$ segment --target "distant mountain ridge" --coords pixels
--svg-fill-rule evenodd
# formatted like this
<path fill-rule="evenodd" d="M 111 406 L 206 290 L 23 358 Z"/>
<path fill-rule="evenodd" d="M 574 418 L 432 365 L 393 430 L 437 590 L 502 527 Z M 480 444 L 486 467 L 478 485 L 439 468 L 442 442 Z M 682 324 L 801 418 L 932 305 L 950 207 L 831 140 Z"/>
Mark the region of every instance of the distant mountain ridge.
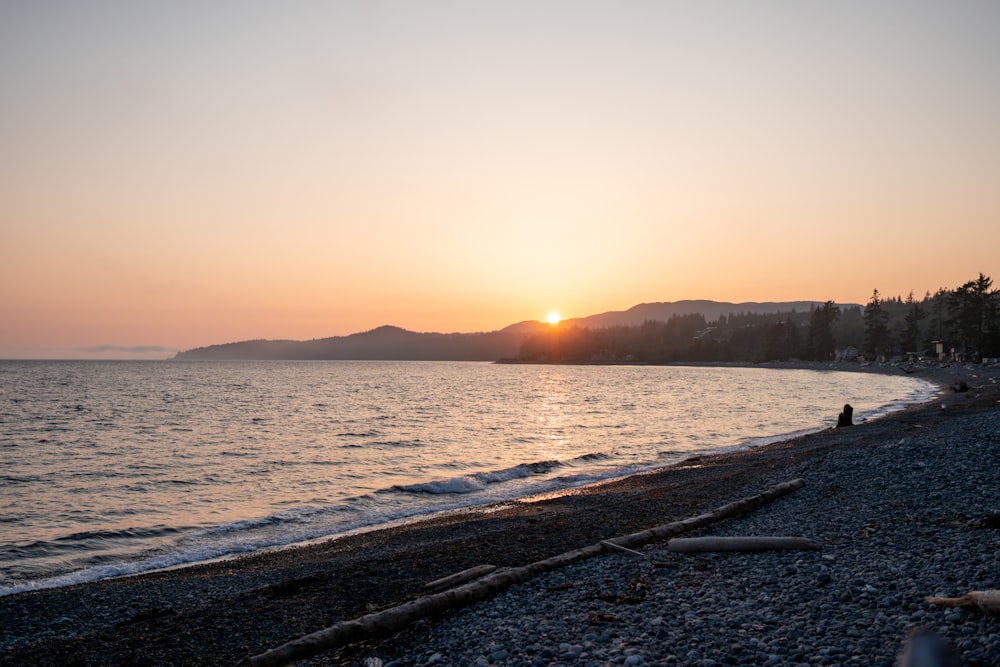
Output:
<path fill-rule="evenodd" d="M 707 300 L 684 300 L 673 302 L 662 302 L 638 304 L 624 311 L 611 311 L 595 315 L 567 320 L 571 324 L 592 328 L 615 326 L 631 326 L 640 325 L 647 321 L 668 321 L 672 316 L 700 313 L 709 321 L 717 320 L 721 316 L 742 313 L 752 313 L 767 314 L 792 311 L 807 312 L 814 307 L 822 306 L 824 302 L 814 301 L 774 302 L 754 302 L 732 303 Z"/>
<path fill-rule="evenodd" d="M 462 334 L 418 333 L 387 325 L 363 333 L 305 341 L 279 340 L 256 340 L 214 345 L 178 353 L 174 358 L 180 360 L 416 360 L 439 361 L 489 361 L 516 355 L 525 336 L 531 332 L 530 326 L 525 323 L 494 332 Z M 536 322 L 538 330 L 545 325 Z"/>
<path fill-rule="evenodd" d="M 282 340 L 255 340 L 213 345 L 180 352 L 173 358 L 179 360 L 415 360 L 438 361 L 491 361 L 518 356 L 524 337 L 547 329 L 550 325 L 535 321 L 523 321 L 493 332 L 473 333 L 419 333 L 388 325 L 356 334 L 304 341 Z M 591 328 L 639 325 L 647 321 L 667 321 L 674 315 L 702 313 L 709 322 L 725 315 L 740 313 L 774 313 L 794 310 L 806 312 L 824 302 L 809 301 L 756 303 L 748 302 L 735 304 L 705 300 L 687 300 L 683 301 L 639 304 L 624 311 L 612 311 L 587 317 L 564 320 L 561 326 L 577 326 Z"/>

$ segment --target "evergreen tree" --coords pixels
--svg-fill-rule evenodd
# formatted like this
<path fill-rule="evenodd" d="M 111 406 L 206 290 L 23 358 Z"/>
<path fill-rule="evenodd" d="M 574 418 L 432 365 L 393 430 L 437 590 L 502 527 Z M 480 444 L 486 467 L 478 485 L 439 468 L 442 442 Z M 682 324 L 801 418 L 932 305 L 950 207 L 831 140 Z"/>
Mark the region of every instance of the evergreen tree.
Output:
<path fill-rule="evenodd" d="M 886 351 L 889 342 L 888 315 L 883 307 L 884 302 L 880 297 L 878 289 L 874 289 L 871 300 L 866 304 L 864 312 L 866 352 L 871 352 L 873 358 L 877 359 Z"/>
<path fill-rule="evenodd" d="M 915 300 L 911 291 L 908 296 L 906 302 L 907 312 L 905 316 L 905 329 L 903 334 L 904 346 L 913 346 L 912 351 L 921 354 L 920 321 L 928 317 L 929 313 Z"/>
<path fill-rule="evenodd" d="M 811 310 L 809 329 L 804 357 L 809 360 L 828 361 L 833 355 L 836 348 L 832 331 L 833 325 L 839 315 L 839 308 L 832 301 L 828 301 L 822 306 Z"/>
<path fill-rule="evenodd" d="M 930 319 L 927 334 L 929 343 L 933 341 L 943 341 L 949 337 L 948 304 L 949 292 L 944 288 L 939 288 L 937 292 L 932 296 L 928 293 L 925 297 L 925 303 L 929 303 L 930 313 Z"/>
<path fill-rule="evenodd" d="M 996 298 L 999 290 L 992 289 L 992 279 L 981 273 L 976 280 L 969 281 L 950 293 L 948 301 L 948 309 L 950 322 L 957 337 L 956 348 L 966 354 L 982 354 L 987 332 L 993 327 L 991 314 L 996 312 Z"/>
<path fill-rule="evenodd" d="M 790 359 L 797 356 L 801 345 L 798 328 L 793 318 L 781 320 L 771 325 L 767 334 L 766 347 L 764 353 L 764 358 L 769 361 Z"/>

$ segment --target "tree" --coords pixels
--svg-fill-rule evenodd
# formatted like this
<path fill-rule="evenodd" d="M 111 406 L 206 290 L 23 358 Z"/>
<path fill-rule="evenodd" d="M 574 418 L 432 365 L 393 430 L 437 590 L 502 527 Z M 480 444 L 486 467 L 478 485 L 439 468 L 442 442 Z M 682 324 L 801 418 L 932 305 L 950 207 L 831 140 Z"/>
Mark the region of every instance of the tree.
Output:
<path fill-rule="evenodd" d="M 992 279 L 980 273 L 978 278 L 962 285 L 949 294 L 948 303 L 949 320 L 958 339 L 956 348 L 967 354 L 982 354 L 987 332 L 993 329 L 996 310 L 996 297 L 1000 290 L 992 289 Z"/>
<path fill-rule="evenodd" d="M 866 351 L 871 352 L 874 359 L 878 359 L 886 350 L 889 340 L 888 315 L 883 306 L 884 302 L 880 296 L 878 289 L 874 289 L 871 300 L 866 305 L 864 310 L 865 334 L 865 341 Z"/>
<path fill-rule="evenodd" d="M 905 328 L 903 334 L 903 339 L 906 346 L 912 345 L 914 353 L 921 353 L 920 332 L 920 321 L 928 317 L 929 313 L 915 300 L 911 291 L 906 300 L 907 311 L 904 319 L 905 323 Z"/>
<path fill-rule="evenodd" d="M 928 327 L 928 343 L 935 341 L 944 341 L 949 335 L 948 310 L 949 290 L 940 287 L 932 297 L 928 291 L 923 302 L 930 304 L 930 319 Z"/>
<path fill-rule="evenodd" d="M 835 345 L 832 330 L 833 324 L 839 316 L 839 307 L 835 305 L 833 301 L 826 301 L 823 306 L 811 310 L 810 321 L 809 329 L 804 357 L 810 360 L 825 361 L 831 358 L 835 350 Z"/>
<path fill-rule="evenodd" d="M 767 331 L 766 346 L 764 353 L 765 360 L 779 360 L 795 358 L 800 348 L 799 330 L 791 316 L 784 320 L 780 320 L 771 325 Z M 794 310 L 791 315 L 794 316 Z"/>

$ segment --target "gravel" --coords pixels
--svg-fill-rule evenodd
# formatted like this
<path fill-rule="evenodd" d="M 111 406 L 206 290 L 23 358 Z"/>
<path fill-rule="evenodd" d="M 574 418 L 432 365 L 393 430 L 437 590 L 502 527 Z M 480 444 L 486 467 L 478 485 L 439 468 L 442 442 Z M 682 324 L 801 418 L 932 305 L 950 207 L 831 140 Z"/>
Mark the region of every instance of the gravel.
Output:
<path fill-rule="evenodd" d="M 809 537 L 823 545 L 819 551 L 678 555 L 658 543 L 643 551 L 646 558 L 613 553 L 548 573 L 487 600 L 371 648 L 367 656 L 389 667 L 472 665 L 893 665 L 908 635 L 920 628 L 930 629 L 950 643 L 964 665 L 1000 666 L 1000 623 L 979 610 L 931 606 L 925 596 L 959 597 L 969 591 L 1000 588 L 1000 412 L 993 410 L 937 424 L 901 423 L 889 443 L 837 450 L 782 471 L 783 477 L 803 477 L 807 486 L 744 517 L 726 521 L 700 533 L 720 536 L 789 535 Z"/>

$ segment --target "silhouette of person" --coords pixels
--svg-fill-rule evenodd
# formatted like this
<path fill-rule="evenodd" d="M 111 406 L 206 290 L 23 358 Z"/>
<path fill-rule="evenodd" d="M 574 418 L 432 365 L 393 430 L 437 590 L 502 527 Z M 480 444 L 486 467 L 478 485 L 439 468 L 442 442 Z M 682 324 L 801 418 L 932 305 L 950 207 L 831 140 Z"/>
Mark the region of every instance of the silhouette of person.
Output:
<path fill-rule="evenodd" d="M 836 427 L 839 428 L 853 425 L 852 417 L 853 413 L 853 407 L 849 404 L 845 404 L 841 413 L 839 414 Z"/>

